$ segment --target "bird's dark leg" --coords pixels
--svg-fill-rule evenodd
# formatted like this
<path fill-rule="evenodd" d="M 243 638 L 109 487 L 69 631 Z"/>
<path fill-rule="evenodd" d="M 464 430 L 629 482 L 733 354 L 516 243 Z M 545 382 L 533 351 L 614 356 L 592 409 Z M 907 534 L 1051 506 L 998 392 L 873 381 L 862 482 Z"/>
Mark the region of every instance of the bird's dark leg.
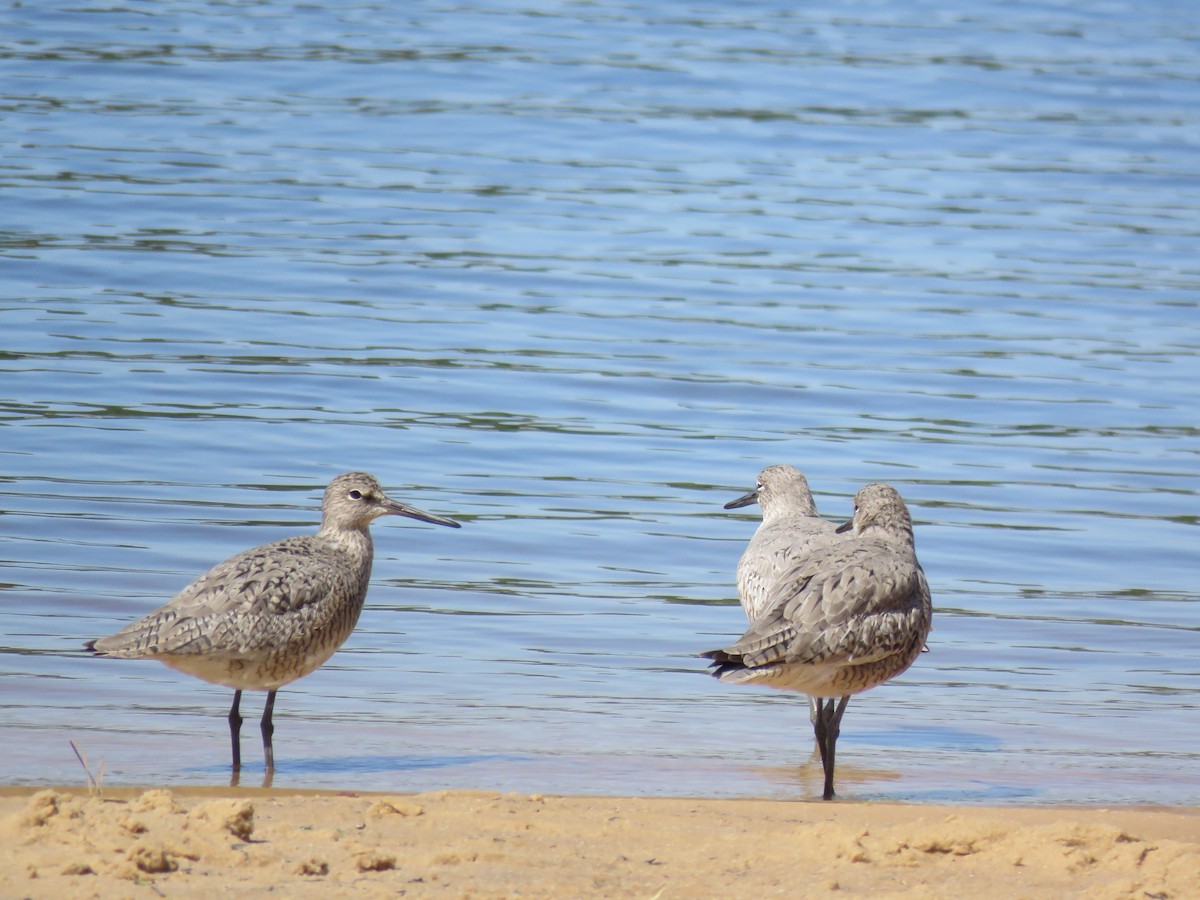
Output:
<path fill-rule="evenodd" d="M 239 709 L 242 692 L 239 688 L 235 692 L 228 718 L 230 729 L 232 749 L 232 768 L 235 773 L 239 771 L 241 767 L 240 742 L 240 729 L 243 721 Z"/>
<path fill-rule="evenodd" d="M 824 770 L 826 764 L 827 747 L 826 736 L 827 732 L 824 700 L 820 698 L 813 698 L 813 702 L 810 708 L 810 719 L 813 726 L 815 739 Z"/>
<path fill-rule="evenodd" d="M 276 694 L 275 689 L 268 692 L 261 724 L 266 771 L 274 772 L 273 748 L 272 737 L 274 730 L 272 718 Z"/>
<path fill-rule="evenodd" d="M 825 779 L 824 783 L 823 800 L 831 800 L 835 797 L 834 786 L 835 752 L 837 739 L 840 734 L 840 722 L 850 698 L 847 694 L 840 699 L 835 708 L 835 702 L 832 698 L 826 702 L 819 718 L 823 720 L 824 741 L 822 755 L 823 766 Z"/>

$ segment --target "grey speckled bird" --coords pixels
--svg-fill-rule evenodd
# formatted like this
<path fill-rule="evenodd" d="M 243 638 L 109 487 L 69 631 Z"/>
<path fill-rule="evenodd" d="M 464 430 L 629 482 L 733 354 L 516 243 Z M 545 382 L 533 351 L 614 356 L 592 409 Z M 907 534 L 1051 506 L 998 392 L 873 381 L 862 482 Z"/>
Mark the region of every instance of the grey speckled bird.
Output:
<path fill-rule="evenodd" d="M 725 504 L 724 509 L 735 509 L 758 503 L 763 519 L 739 560 L 736 571 L 739 601 L 751 624 L 766 611 L 769 596 L 777 581 L 816 549 L 843 539 L 835 525 L 820 517 L 806 477 L 791 465 L 781 464 L 766 467 L 759 474 L 754 490 Z M 810 698 L 810 720 L 815 726 L 820 708 L 816 698 Z"/>
<path fill-rule="evenodd" d="M 240 769 L 240 702 L 243 689 L 268 691 L 261 727 L 267 773 L 274 771 L 272 713 L 277 690 L 319 668 L 346 641 L 356 625 L 366 597 L 373 559 L 373 543 L 368 529 L 373 520 L 384 515 L 399 515 L 458 529 L 460 524 L 388 498 L 373 475 L 357 472 L 335 476 L 324 493 L 321 525 L 317 534 L 286 538 L 236 554 L 197 578 L 167 604 L 112 635 L 86 643 L 85 648 L 102 657 L 156 659 L 177 670 L 236 690 L 229 715 L 234 773 Z"/>
<path fill-rule="evenodd" d="M 767 466 L 760 472 L 754 490 L 725 504 L 724 509 L 735 509 L 758 503 L 763 519 L 739 560 L 736 573 L 739 598 L 748 620 L 752 622 L 764 613 L 770 592 L 780 577 L 817 548 L 839 540 L 835 525 L 819 517 L 807 479 L 791 465 Z"/>
<path fill-rule="evenodd" d="M 767 607 L 738 641 L 728 647 L 701 654 L 712 660 L 712 675 L 730 683 L 756 683 L 804 693 L 818 700 L 819 711 L 813 725 L 825 776 L 823 798 L 834 798 L 835 747 L 843 714 L 851 696 L 884 683 L 905 671 L 920 654 L 931 626 L 932 610 L 929 587 L 915 553 L 910 513 L 898 492 L 888 484 L 870 484 L 857 491 L 853 520 L 837 530 L 853 532 L 847 539 L 815 550 L 776 583 L 767 602 Z"/>

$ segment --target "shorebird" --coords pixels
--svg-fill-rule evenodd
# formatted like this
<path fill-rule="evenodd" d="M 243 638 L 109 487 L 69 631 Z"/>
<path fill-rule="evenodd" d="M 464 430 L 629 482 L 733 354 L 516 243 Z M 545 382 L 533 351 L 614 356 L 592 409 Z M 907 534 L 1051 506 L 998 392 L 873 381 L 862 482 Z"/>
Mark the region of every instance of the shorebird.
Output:
<path fill-rule="evenodd" d="M 102 657 L 159 660 L 172 668 L 235 691 L 229 715 L 233 772 L 240 771 L 240 703 L 243 689 L 268 692 L 260 725 L 267 773 L 274 772 L 272 716 L 277 689 L 317 670 L 345 642 L 355 627 L 366 597 L 373 558 L 369 525 L 383 515 L 398 515 L 458 529 L 459 523 L 388 498 L 373 475 L 357 472 L 336 476 L 324 491 L 321 526 L 316 534 L 283 539 L 235 554 L 196 579 L 164 606 L 111 635 L 88 642 L 85 648 Z"/>
<path fill-rule="evenodd" d="M 762 520 L 740 558 L 736 570 L 739 599 L 748 620 L 752 622 L 762 614 L 776 581 L 816 548 L 839 540 L 835 525 L 819 516 L 806 477 L 792 466 L 781 464 L 766 467 L 760 472 L 754 489 L 724 505 L 728 511 L 757 503 L 761 510 Z"/>
<path fill-rule="evenodd" d="M 726 683 L 756 683 L 807 694 L 817 702 L 814 732 L 824 767 L 824 800 L 834 799 L 835 749 L 842 717 L 851 696 L 877 686 L 904 672 L 919 657 L 931 626 L 932 608 L 928 585 L 915 553 L 910 513 L 898 492 L 887 484 L 869 484 L 856 493 L 852 520 L 836 530 L 851 533 L 846 539 L 814 550 L 776 583 L 761 614 L 753 620 L 749 629 L 732 646 L 700 654 L 712 660 L 710 673 Z"/>
<path fill-rule="evenodd" d="M 769 597 L 776 582 L 812 551 L 841 539 L 836 525 L 820 517 L 806 477 L 792 466 L 782 464 L 765 467 L 759 474 L 753 490 L 725 504 L 724 509 L 735 509 L 758 503 L 763 518 L 739 560 L 736 572 L 739 601 L 751 624 L 766 610 Z M 819 712 L 818 700 L 810 697 L 810 721 L 815 725 Z"/>

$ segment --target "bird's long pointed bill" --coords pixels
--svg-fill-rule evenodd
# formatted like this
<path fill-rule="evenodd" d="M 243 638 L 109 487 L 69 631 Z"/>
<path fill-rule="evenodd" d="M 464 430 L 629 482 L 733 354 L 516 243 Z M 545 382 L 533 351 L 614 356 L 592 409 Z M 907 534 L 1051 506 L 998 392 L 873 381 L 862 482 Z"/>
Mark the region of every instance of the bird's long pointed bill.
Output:
<path fill-rule="evenodd" d="M 752 490 L 746 494 L 725 504 L 723 508 L 728 510 L 739 508 L 750 505 L 757 502 L 757 490 Z"/>
<path fill-rule="evenodd" d="M 388 514 L 399 515 L 435 524 L 456 528 L 460 528 L 461 524 L 451 519 L 431 514 L 404 503 L 396 501 L 388 500 L 383 504 Z"/>
<path fill-rule="evenodd" d="M 851 520 L 846 522 L 839 526 L 835 529 L 835 533 L 842 534 L 850 531 L 853 527 L 853 520 Z"/>

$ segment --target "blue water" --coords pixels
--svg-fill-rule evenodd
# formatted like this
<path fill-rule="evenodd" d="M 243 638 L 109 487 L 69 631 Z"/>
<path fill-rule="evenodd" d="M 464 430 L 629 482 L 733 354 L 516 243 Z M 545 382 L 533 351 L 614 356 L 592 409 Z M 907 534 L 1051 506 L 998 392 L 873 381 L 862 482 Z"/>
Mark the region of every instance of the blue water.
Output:
<path fill-rule="evenodd" d="M 226 784 L 228 692 L 149 663 L 90 659 L 78 647 L 158 606 L 211 564 L 250 545 L 315 528 L 322 485 L 337 472 L 368 469 L 396 496 L 465 524 L 460 532 L 390 518 L 377 522 L 375 579 L 357 632 L 325 668 L 279 694 L 275 786 L 399 790 L 463 787 L 550 792 L 815 798 L 820 788 L 803 697 L 715 683 L 695 655 L 741 632 L 732 574 L 756 511 L 722 511 L 768 463 L 789 462 L 806 471 L 825 515 L 843 521 L 858 485 L 886 479 L 907 497 L 937 610 L 929 650 L 905 676 L 852 702 L 839 747 L 839 793 L 857 801 L 1200 804 L 1200 595 L 1197 591 L 1200 339 L 1200 12 L 1176 3 L 543 3 L 84 2 L 12 4 L 0 14 L 0 723 L 7 784 L 84 783 L 71 741 L 106 784 Z M 244 750 L 256 780 L 258 697 L 247 697 Z"/>

